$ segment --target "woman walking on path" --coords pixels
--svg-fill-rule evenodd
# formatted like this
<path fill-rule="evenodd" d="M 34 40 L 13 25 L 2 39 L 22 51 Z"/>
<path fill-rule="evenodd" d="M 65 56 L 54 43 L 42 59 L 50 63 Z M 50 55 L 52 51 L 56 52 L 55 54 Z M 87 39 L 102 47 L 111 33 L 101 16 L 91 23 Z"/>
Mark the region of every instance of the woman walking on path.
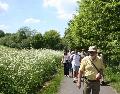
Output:
<path fill-rule="evenodd" d="M 69 77 L 69 57 L 67 51 L 66 52 L 65 50 L 64 55 L 61 62 L 64 66 L 64 75 Z"/>

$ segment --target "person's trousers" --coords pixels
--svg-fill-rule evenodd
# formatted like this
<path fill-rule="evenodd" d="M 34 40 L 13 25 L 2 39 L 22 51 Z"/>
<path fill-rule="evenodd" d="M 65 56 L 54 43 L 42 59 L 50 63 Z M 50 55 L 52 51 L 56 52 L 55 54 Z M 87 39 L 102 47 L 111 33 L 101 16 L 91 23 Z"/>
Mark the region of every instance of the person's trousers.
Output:
<path fill-rule="evenodd" d="M 100 90 L 100 81 L 84 81 L 83 84 L 83 94 L 95 94 L 99 94 Z M 93 93 L 91 93 L 91 92 L 92 92 Z"/>
<path fill-rule="evenodd" d="M 64 63 L 64 75 L 69 75 L 69 63 Z"/>

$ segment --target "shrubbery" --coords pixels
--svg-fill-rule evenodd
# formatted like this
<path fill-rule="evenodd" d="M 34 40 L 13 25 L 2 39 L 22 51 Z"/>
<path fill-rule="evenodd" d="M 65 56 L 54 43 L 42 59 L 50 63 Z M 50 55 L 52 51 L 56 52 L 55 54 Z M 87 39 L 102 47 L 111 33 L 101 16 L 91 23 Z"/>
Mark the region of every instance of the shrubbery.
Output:
<path fill-rule="evenodd" d="M 37 88 L 41 88 L 45 82 L 51 79 L 56 73 L 58 69 L 61 56 L 61 53 L 56 51 L 50 50 L 33 50 L 35 49 L 27 50 L 20 50 L 12 49 L 8 48 L 0 47 L 0 83 L 0 92 L 6 94 L 35 94 Z"/>

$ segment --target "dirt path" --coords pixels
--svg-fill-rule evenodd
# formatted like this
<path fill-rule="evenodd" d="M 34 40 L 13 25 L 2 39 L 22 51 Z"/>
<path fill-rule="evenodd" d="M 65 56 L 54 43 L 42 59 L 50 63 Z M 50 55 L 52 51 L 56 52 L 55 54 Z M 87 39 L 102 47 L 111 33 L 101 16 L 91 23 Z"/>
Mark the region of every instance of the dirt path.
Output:
<path fill-rule="evenodd" d="M 58 94 L 83 94 L 82 90 L 83 90 L 83 87 L 81 87 L 81 89 L 78 89 L 76 85 L 76 83 L 73 83 L 73 79 L 68 77 L 64 77 L 63 81 L 61 82 L 61 86 L 59 90 Z M 101 86 L 100 94 L 118 94 L 109 86 Z"/>

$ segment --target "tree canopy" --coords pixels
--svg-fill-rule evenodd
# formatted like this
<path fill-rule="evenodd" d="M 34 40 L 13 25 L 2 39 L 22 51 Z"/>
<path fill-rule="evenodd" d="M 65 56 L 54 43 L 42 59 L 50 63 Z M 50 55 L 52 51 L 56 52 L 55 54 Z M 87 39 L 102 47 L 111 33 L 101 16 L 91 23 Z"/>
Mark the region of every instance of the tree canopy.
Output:
<path fill-rule="evenodd" d="M 44 39 L 46 46 L 45 44 L 46 47 L 45 48 L 53 49 L 57 49 L 57 48 L 61 47 L 60 41 L 61 42 L 60 34 L 55 30 L 50 30 L 46 32 L 45 32 L 44 36 L 43 34 Z"/>
<path fill-rule="evenodd" d="M 79 3 L 78 1 L 79 9 L 77 10 L 78 14 L 74 16 L 74 18 L 68 23 L 68 27 L 66 30 L 64 38 L 67 43 L 68 48 L 77 48 L 81 49 L 82 48 L 86 48 L 86 49 L 91 45 L 95 45 L 99 47 L 103 52 L 105 55 L 107 62 L 109 58 L 110 61 L 111 59 L 110 59 L 112 55 L 120 52 L 119 48 L 120 38 L 120 4 L 119 0 L 81 0 Z M 118 62 L 118 56 L 115 56 L 116 59 L 114 59 L 112 58 L 112 61 L 117 60 Z"/>

